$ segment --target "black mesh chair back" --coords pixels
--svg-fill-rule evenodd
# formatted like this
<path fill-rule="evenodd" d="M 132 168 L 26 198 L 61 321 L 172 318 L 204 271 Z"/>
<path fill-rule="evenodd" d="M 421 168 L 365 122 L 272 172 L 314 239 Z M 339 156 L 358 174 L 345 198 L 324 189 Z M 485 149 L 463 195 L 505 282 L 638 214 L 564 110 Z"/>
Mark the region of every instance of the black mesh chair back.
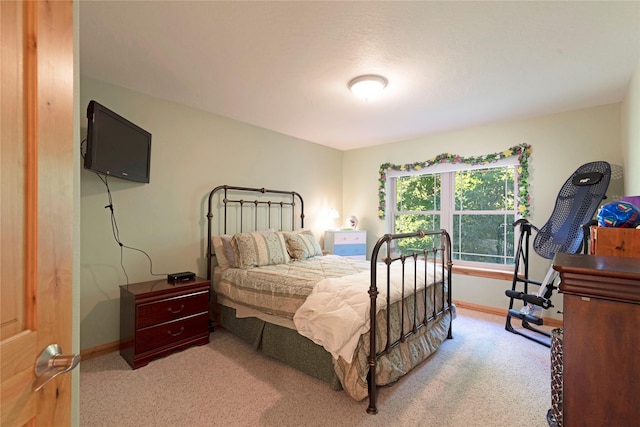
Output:
<path fill-rule="evenodd" d="M 562 187 L 556 199 L 555 207 L 549 219 L 538 232 L 533 243 L 533 247 L 536 253 L 547 259 L 552 259 L 556 253 L 577 253 L 581 248 L 583 237 L 582 226 L 592 220 L 600 204 L 605 197 L 611 175 L 611 168 L 608 162 L 598 161 L 585 164 L 578 168 Z"/>

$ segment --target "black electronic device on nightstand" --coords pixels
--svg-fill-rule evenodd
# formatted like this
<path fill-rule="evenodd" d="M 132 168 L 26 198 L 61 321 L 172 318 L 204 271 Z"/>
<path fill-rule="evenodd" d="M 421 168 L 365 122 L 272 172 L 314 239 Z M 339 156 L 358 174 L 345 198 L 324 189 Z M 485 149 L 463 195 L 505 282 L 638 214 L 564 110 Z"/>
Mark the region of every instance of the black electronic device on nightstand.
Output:
<path fill-rule="evenodd" d="M 178 273 L 172 273 L 167 275 L 167 280 L 171 283 L 176 283 L 187 282 L 195 279 L 195 273 L 191 272 L 180 272 Z"/>

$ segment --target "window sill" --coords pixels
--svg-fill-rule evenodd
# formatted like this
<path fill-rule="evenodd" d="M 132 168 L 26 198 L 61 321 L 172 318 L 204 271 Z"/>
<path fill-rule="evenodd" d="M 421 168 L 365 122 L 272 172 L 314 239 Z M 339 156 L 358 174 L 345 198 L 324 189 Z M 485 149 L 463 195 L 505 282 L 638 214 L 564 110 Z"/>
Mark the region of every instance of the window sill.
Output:
<path fill-rule="evenodd" d="M 480 277 L 484 277 L 493 279 L 513 281 L 513 271 L 509 271 L 493 269 L 463 266 L 456 266 L 454 263 L 452 270 L 454 274 L 459 274 Z"/>

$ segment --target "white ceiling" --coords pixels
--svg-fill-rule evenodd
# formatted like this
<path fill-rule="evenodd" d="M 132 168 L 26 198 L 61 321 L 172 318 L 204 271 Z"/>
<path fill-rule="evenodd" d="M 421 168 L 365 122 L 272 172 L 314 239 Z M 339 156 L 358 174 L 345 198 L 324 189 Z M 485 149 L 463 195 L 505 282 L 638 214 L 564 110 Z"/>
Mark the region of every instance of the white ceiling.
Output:
<path fill-rule="evenodd" d="M 80 1 L 80 70 L 82 75 L 341 150 L 345 150 L 414 138 L 431 133 L 485 123 L 546 114 L 622 101 L 640 56 L 640 2 L 565 2 L 543 1 L 523 2 L 442 2 L 422 1 L 358 2 L 130 1 Z M 382 97 L 365 103 L 347 90 L 347 82 L 360 74 L 381 74 L 390 81 Z"/>

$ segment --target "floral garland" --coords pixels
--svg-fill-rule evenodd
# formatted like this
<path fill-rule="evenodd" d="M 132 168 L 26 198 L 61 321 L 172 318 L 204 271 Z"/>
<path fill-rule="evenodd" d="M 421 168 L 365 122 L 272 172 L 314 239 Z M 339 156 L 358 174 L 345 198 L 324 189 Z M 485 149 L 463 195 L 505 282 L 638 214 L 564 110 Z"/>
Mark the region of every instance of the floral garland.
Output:
<path fill-rule="evenodd" d="M 518 210 L 521 217 L 525 218 L 529 216 L 530 212 L 529 175 L 529 164 L 528 160 L 532 150 L 530 145 L 526 144 L 521 144 L 500 152 L 476 157 L 463 157 L 456 155 L 445 153 L 439 155 L 426 161 L 400 165 L 396 165 L 389 163 L 385 163 L 380 166 L 379 191 L 379 199 L 378 216 L 381 220 L 385 218 L 386 202 L 386 196 L 385 192 L 387 175 L 387 171 L 418 171 L 422 169 L 436 164 L 448 162 L 451 163 L 460 163 L 472 165 L 483 165 L 492 163 L 502 159 L 517 155 L 520 165 L 517 169 L 518 196 L 517 205 Z"/>

